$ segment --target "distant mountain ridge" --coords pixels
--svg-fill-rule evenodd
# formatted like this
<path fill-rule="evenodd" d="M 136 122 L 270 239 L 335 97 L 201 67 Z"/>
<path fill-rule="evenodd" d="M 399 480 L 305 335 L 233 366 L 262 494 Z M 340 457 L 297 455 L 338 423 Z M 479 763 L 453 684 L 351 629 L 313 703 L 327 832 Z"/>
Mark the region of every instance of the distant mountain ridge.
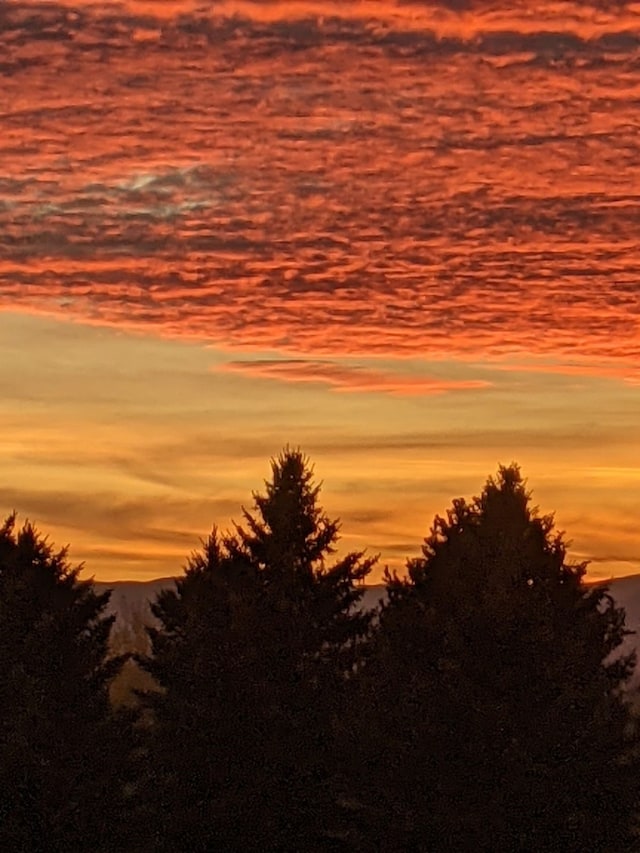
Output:
<path fill-rule="evenodd" d="M 136 623 L 143 621 L 149 625 L 154 621 L 149 605 L 161 590 L 169 588 L 175 582 L 175 578 L 167 577 L 145 581 L 133 581 L 93 582 L 97 592 L 102 592 L 108 589 L 112 590 L 107 612 L 116 616 L 115 630 L 121 634 L 134 636 Z M 627 628 L 634 633 L 627 637 L 623 647 L 624 651 L 636 648 L 640 654 L 640 573 L 605 582 L 617 605 L 625 608 Z M 365 586 L 362 601 L 363 609 L 374 609 L 386 596 L 385 584 Z M 632 680 L 632 686 L 640 686 L 640 665 Z"/>
<path fill-rule="evenodd" d="M 161 590 L 170 588 L 176 579 L 172 577 L 168 577 L 145 581 L 134 581 L 94 582 L 94 586 L 97 592 L 102 592 L 111 589 L 111 596 L 107 609 L 109 615 L 115 615 L 118 622 L 129 623 L 133 616 L 138 616 L 144 613 L 151 621 L 152 617 L 149 609 L 149 605 Z M 384 584 L 365 586 L 362 604 L 364 609 L 371 609 L 376 607 L 381 599 L 385 597 L 385 588 Z"/>

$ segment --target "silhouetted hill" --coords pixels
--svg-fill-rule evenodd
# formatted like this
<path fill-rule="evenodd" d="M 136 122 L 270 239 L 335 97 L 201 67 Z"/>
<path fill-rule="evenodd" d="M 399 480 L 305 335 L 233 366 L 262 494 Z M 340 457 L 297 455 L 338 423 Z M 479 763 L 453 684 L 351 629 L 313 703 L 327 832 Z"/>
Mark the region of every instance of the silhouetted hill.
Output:
<path fill-rule="evenodd" d="M 112 592 L 107 610 L 109 614 L 115 614 L 118 628 L 131 624 L 132 620 L 144 616 L 145 620 L 152 621 L 153 617 L 149 609 L 149 602 L 154 600 L 158 593 L 163 589 L 170 587 L 174 582 L 174 578 L 168 577 L 144 581 L 133 581 L 95 582 L 96 591 L 101 592 L 111 588 Z M 367 609 L 375 608 L 385 595 L 385 588 L 383 584 L 366 586 L 363 598 L 363 606 Z"/>
<path fill-rule="evenodd" d="M 116 629 L 121 633 L 135 634 L 135 623 L 141 620 L 148 624 L 154 621 L 149 608 L 149 602 L 154 600 L 159 591 L 170 586 L 174 582 L 174 578 L 161 578 L 143 582 L 125 581 L 118 581 L 110 583 L 95 582 L 97 591 L 112 590 L 108 611 L 116 615 Z M 625 644 L 625 649 L 636 648 L 640 651 L 640 573 L 607 582 L 610 592 L 618 604 L 625 608 L 628 628 L 636 633 L 628 637 Z M 383 584 L 366 586 L 362 602 L 366 609 L 374 609 L 385 596 L 385 588 Z M 633 680 L 634 686 L 640 685 L 640 666 Z"/>

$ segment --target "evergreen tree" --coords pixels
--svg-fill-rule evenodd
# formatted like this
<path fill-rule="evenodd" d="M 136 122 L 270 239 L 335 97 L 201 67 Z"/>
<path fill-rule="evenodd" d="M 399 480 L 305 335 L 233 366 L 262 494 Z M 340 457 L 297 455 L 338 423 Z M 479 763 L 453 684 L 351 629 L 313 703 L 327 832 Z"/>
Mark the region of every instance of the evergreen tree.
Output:
<path fill-rule="evenodd" d="M 366 576 L 372 561 L 353 553 L 329 567 L 324 563 L 338 537 L 338 526 L 318 507 L 318 492 L 308 462 L 300 452 L 286 450 L 272 464 L 272 480 L 266 484 L 266 495 L 254 494 L 254 513 L 244 512 L 246 526 L 221 539 L 214 531 L 201 552 L 193 555 L 175 589 L 161 593 L 153 609 L 160 626 L 151 632 L 152 655 L 142 663 L 158 682 L 162 693 L 147 699 L 155 720 L 149 746 L 153 776 L 148 787 L 156 796 L 159 831 L 155 849 L 176 849 L 176 838 L 192 850 L 310 850 L 327 848 L 331 805 L 332 723 L 340 708 L 340 687 L 353 667 L 357 645 L 368 624 L 356 608 L 360 593 L 355 584 Z"/>
<path fill-rule="evenodd" d="M 160 688 L 141 693 L 148 720 L 144 769 L 139 789 L 143 800 L 141 818 L 149 826 L 140 834 L 147 842 L 140 847 L 152 851 L 187 849 L 194 851 L 241 849 L 233 838 L 247 822 L 244 811 L 249 809 L 241 784 L 251 779 L 251 744 L 246 740 L 253 700 L 250 663 L 253 650 L 244 615 L 254 592 L 250 583 L 240 590 L 241 576 L 223 552 L 215 528 L 201 550 L 190 557 L 183 576 L 175 582 L 175 588 L 161 591 L 150 608 L 159 625 L 148 629 L 151 646 L 150 656 L 138 656 L 139 663 Z"/>
<path fill-rule="evenodd" d="M 270 612 L 275 605 L 287 618 L 274 620 L 272 628 L 281 634 L 273 639 L 279 649 L 278 657 L 296 657 L 296 667 L 310 667 L 312 673 L 321 662 L 331 661 L 332 666 L 322 668 L 324 677 L 337 677 L 340 684 L 357 662 L 359 641 L 367 634 L 370 617 L 356 606 L 363 594 L 363 584 L 375 560 L 365 558 L 362 552 L 352 552 L 329 567 L 326 560 L 334 553 L 339 534 L 339 522 L 328 517 L 319 505 L 320 484 L 315 484 L 313 468 L 301 451 L 287 449 L 271 462 L 272 480 L 265 483 L 265 494 L 255 492 L 253 512 L 242 509 L 246 527 L 236 525 L 235 535 L 226 537 L 225 545 L 231 558 L 259 578 L 262 602 Z"/>
<path fill-rule="evenodd" d="M 263 494 L 255 493 L 253 511 L 243 510 L 245 526 L 237 525 L 235 535 L 225 539 L 228 552 L 237 563 L 248 568 L 260 580 L 257 607 L 262 654 L 257 661 L 263 670 L 260 676 L 269 686 L 268 737 L 264 738 L 262 764 L 269 769 L 262 793 L 265 814 L 275 814 L 272 836 L 280 849 L 330 849 L 339 846 L 340 830 L 335 821 L 335 801 L 343 775 L 336 734 L 347 711 L 349 681 L 359 662 L 371 617 L 358 606 L 363 593 L 363 583 L 375 561 L 353 551 L 331 565 L 326 565 L 338 539 L 339 523 L 326 515 L 318 503 L 320 488 L 307 458 L 298 450 L 287 449 L 271 462 L 272 476 Z"/>
<path fill-rule="evenodd" d="M 633 849 L 632 825 L 638 790 L 638 760 L 632 721 L 621 690 L 634 665 L 635 657 L 615 654 L 624 636 L 624 614 L 602 588 L 584 584 L 585 564 L 570 564 L 563 535 L 555 530 L 553 518 L 534 509 L 517 466 L 510 466 L 491 479 L 474 501 L 456 500 L 445 518 L 437 517 L 420 558 L 409 562 L 407 579 L 388 576 L 388 602 L 383 608 L 360 698 L 362 711 L 355 787 L 360 793 L 368 823 L 390 849 L 437 851 L 603 851 L 619 853 Z"/>
<path fill-rule="evenodd" d="M 119 849 L 118 827 L 123 800 L 124 765 L 122 730 L 109 711 L 108 685 L 122 663 L 117 659 L 107 660 L 107 642 L 113 618 L 103 615 L 110 593 L 95 594 L 91 582 L 78 580 L 79 568 L 69 567 L 66 550 L 57 551 L 28 524 L 16 531 L 15 516 L 10 516 L 0 529 L 0 849 L 14 851 L 74 851 Z"/>

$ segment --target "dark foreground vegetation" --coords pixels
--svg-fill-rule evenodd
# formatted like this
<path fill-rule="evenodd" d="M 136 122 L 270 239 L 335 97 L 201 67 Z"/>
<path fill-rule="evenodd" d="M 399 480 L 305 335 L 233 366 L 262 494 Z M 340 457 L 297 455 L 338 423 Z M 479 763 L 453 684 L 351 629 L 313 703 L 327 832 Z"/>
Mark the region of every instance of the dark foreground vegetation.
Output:
<path fill-rule="evenodd" d="M 473 501 L 455 500 L 444 518 L 436 518 L 418 559 L 410 560 L 406 579 L 386 573 L 387 598 L 374 613 L 358 606 L 373 560 L 358 552 L 333 560 L 339 526 L 320 507 L 311 467 L 301 452 L 286 449 L 272 464 L 272 477 L 232 533 L 213 532 L 173 587 L 157 595 L 147 654 L 136 656 L 148 682 L 133 707 L 113 707 L 108 691 L 125 660 L 108 652 L 113 619 L 104 615 L 109 593 L 99 594 L 29 525 L 17 530 L 13 515 L 0 530 L 0 851 L 398 851 L 434 853 L 556 851 L 623 853 L 637 849 L 640 772 L 637 725 L 621 691 L 636 661 L 614 653 L 625 635 L 624 614 L 602 588 L 584 585 L 585 566 L 571 564 L 551 518 L 534 510 L 517 466 L 500 469 Z"/>

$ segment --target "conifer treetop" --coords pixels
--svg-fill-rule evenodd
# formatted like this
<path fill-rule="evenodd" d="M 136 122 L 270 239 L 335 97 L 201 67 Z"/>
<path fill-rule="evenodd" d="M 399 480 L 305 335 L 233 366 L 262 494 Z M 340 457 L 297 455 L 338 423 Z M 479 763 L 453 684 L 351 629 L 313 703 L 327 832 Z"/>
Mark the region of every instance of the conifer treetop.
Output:
<path fill-rule="evenodd" d="M 261 570 L 268 571 L 276 566 L 284 573 L 312 576 L 314 572 L 324 567 L 325 558 L 334 552 L 340 525 L 338 520 L 331 520 L 319 505 L 319 496 L 322 484 L 314 482 L 314 470 L 309 460 L 301 450 L 287 447 L 271 462 L 272 479 L 265 482 L 265 492 L 253 492 L 253 510 L 243 509 L 243 515 L 246 526 L 235 524 L 235 535 L 225 538 L 225 544 L 232 555 L 244 557 Z"/>

